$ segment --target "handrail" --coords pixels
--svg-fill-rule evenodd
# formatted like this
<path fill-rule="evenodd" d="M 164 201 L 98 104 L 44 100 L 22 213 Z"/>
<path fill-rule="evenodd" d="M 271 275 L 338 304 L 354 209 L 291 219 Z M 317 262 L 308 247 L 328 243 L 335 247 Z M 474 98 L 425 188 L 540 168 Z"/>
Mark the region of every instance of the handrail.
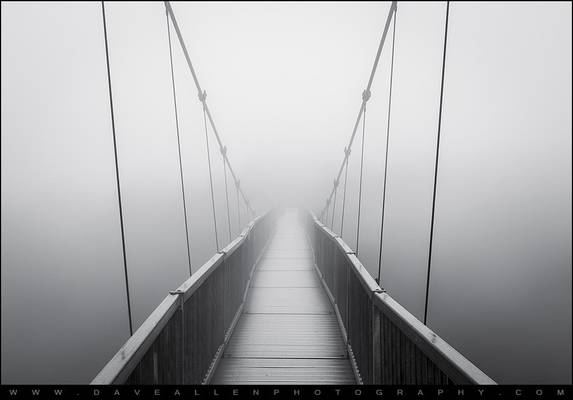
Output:
<path fill-rule="evenodd" d="M 339 252 L 344 258 L 345 263 L 361 285 L 362 291 L 368 298 L 374 312 L 384 316 L 404 334 L 409 340 L 416 347 L 443 373 L 455 384 L 497 384 L 493 380 L 470 361 L 446 342 L 403 307 L 379 286 L 356 256 L 353 251 L 340 237 L 321 222 L 314 213 L 310 212 L 311 221 L 325 237 L 334 243 Z M 371 376 L 371 382 L 364 383 L 401 383 L 397 382 L 381 382 L 380 376 Z M 386 339 L 372 326 L 373 333 L 379 336 L 372 340 L 384 341 Z M 334 289 L 325 282 L 332 298 L 338 303 L 339 299 L 333 295 Z M 375 359 L 372 364 L 379 363 L 380 354 L 372 354 Z M 342 329 L 348 329 L 348 320 L 350 316 L 346 315 L 346 325 Z M 312 243 L 316 253 L 317 243 Z M 320 260 L 316 260 L 320 271 Z M 329 268 L 335 268 L 331 264 Z M 376 371 L 373 375 L 381 371 Z M 325 271 L 320 272 L 324 275 Z"/>
<path fill-rule="evenodd" d="M 268 218 L 268 216 L 262 217 L 258 216 L 248 224 L 238 237 L 205 263 L 189 278 L 174 291 L 170 292 L 130 338 L 124 344 L 91 382 L 91 384 L 120 384 L 125 383 L 146 355 L 156 340 L 164 331 L 169 323 L 171 323 L 174 316 L 185 303 L 205 282 L 215 271 L 253 236 L 253 229 L 260 224 L 262 219 Z M 240 258 L 240 261 L 248 262 L 252 257 Z M 170 377 L 170 381 L 176 381 L 176 377 Z M 185 381 L 185 377 L 179 377 L 180 381 Z M 250 268 L 257 262 L 253 261 Z M 159 383 L 157 382 L 145 382 L 149 383 Z M 225 331 L 230 327 L 226 326 Z M 245 250 L 250 251 L 250 247 Z M 181 337 L 182 342 L 185 337 Z"/>

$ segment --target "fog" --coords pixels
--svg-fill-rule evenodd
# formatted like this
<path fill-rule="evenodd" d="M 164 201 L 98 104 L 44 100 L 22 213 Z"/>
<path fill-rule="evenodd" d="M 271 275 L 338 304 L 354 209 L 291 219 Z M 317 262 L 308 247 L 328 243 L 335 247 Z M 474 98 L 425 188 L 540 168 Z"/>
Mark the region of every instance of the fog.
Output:
<path fill-rule="evenodd" d="M 462 3 L 452 2 L 450 9 L 428 326 L 499 383 L 571 383 L 571 3 Z M 1 3 L 1 161 L 2 383 L 88 383 L 129 337 L 101 9 L 100 3 Z M 319 213 L 331 189 L 352 130 L 391 3 L 378 2 L 262 3 L 173 3 L 173 7 L 216 124 L 242 187 L 259 215 L 275 207 L 304 207 Z M 134 326 L 138 327 L 161 300 L 189 276 L 164 4 L 158 3 L 106 3 L 106 9 L 127 256 Z M 423 318 L 444 29 L 445 3 L 398 3 L 385 221 L 382 258 L 382 283 L 386 291 L 418 318 Z M 192 266 L 195 271 L 216 251 L 210 197 L 202 109 L 182 51 L 172 30 L 175 71 Z M 384 158 L 390 71 L 391 40 L 386 40 L 367 109 L 359 257 L 373 275 L 377 274 Z M 356 249 L 360 146 L 360 133 L 351 151 L 343 239 Z M 210 141 L 220 247 L 229 242 L 222 159 L 211 131 Z M 238 216 L 235 189 L 229 186 L 233 238 L 250 219 L 243 206 Z M 340 232 L 341 195 L 337 197 L 334 231 Z"/>

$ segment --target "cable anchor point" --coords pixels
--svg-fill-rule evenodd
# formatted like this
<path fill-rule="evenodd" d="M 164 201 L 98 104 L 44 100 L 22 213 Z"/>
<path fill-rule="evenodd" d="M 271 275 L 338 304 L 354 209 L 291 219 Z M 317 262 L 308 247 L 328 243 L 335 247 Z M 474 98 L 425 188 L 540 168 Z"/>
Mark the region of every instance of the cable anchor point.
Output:
<path fill-rule="evenodd" d="M 362 94 L 362 99 L 364 103 L 368 102 L 371 96 L 371 94 L 370 90 L 364 90 Z"/>
<path fill-rule="evenodd" d="M 207 97 L 207 95 L 206 90 L 203 90 L 202 94 L 200 91 L 198 94 L 199 100 L 203 103 L 204 103 Z"/>

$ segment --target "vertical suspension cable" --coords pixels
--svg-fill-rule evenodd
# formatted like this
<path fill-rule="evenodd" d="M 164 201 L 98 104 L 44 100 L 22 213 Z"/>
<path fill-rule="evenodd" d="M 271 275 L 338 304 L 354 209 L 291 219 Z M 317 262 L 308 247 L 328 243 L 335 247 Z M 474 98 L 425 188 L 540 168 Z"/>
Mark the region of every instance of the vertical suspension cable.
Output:
<path fill-rule="evenodd" d="M 241 214 L 240 207 L 239 188 L 239 182 L 238 180 L 235 184 L 236 191 L 237 207 L 238 227 L 238 234 L 242 233 L 241 232 Z"/>
<path fill-rule="evenodd" d="M 179 165 L 183 207 L 187 249 L 188 261 L 188 266 L 190 277 L 192 274 L 192 269 L 190 251 L 190 246 L 186 200 L 184 182 L 182 162 L 180 138 L 177 101 L 176 94 L 176 89 L 174 75 L 174 71 L 172 49 L 172 43 L 171 41 L 169 15 L 166 11 L 167 27 L 171 71 L 172 87 L 174 106 L 176 129 L 177 142 Z"/>
<path fill-rule="evenodd" d="M 358 214 L 357 221 L 356 244 L 356 256 L 358 256 L 359 250 L 359 237 L 360 229 L 361 207 L 362 192 L 363 172 L 364 148 L 365 131 L 366 111 L 366 102 L 363 103 L 364 111 L 362 117 L 363 127 L 362 131 L 361 156 L 360 172 L 359 191 Z"/>
<path fill-rule="evenodd" d="M 218 233 L 217 226 L 216 213 L 214 199 L 212 172 L 210 158 L 210 154 L 208 134 L 206 113 L 205 106 L 206 92 L 203 92 L 200 96 L 200 100 L 202 101 L 203 107 L 204 122 L 206 145 L 208 166 L 210 185 L 210 190 L 212 207 L 213 217 L 215 235 L 216 249 L 218 253 L 219 251 Z"/>
<path fill-rule="evenodd" d="M 331 224 L 331 230 L 334 232 L 335 211 L 336 209 L 337 191 L 337 182 L 335 179 L 334 184 L 334 197 L 333 210 Z"/>
<path fill-rule="evenodd" d="M 437 136 L 434 178 L 432 204 L 429 245 L 428 258 L 425 300 L 424 319 L 424 325 L 427 321 L 428 305 L 431 265 L 434 229 L 435 209 L 438 175 L 439 153 L 440 139 L 442 115 L 444 84 L 446 56 L 449 13 L 450 2 L 447 1 L 445 24 L 444 42 L 443 51 L 441 82 L 439 112 Z"/>
<path fill-rule="evenodd" d="M 111 118 L 113 142 L 115 164 L 116 180 L 118 196 L 119 213 L 121 233 L 123 262 L 125 279 L 127 305 L 128 311 L 130 337 L 133 335 L 133 329 L 129 283 L 128 276 L 126 250 L 122 201 L 121 196 L 120 181 L 118 161 L 117 143 L 116 139 L 115 122 L 113 102 L 110 66 L 106 19 L 104 1 L 101 2 L 104 36 L 106 59 L 108 84 Z"/>
<path fill-rule="evenodd" d="M 226 151 L 227 151 L 226 147 L 222 147 L 221 150 L 223 162 L 224 172 L 224 178 L 225 188 L 226 202 L 227 212 L 228 222 L 228 226 L 229 244 L 232 240 L 231 225 L 230 211 L 229 206 L 229 200 L 228 189 L 227 178 L 226 157 Z"/>
<path fill-rule="evenodd" d="M 382 258 L 382 247 L 384 227 L 385 207 L 386 196 L 387 176 L 388 159 L 389 139 L 390 120 L 391 112 L 393 78 L 394 58 L 395 38 L 396 26 L 397 10 L 394 14 L 392 43 L 391 64 L 390 78 L 389 95 L 388 106 L 387 123 L 386 146 L 385 152 L 384 173 L 383 185 L 382 204 L 381 226 L 380 231 L 379 249 L 378 270 L 376 281 L 380 285 Z"/>
<path fill-rule="evenodd" d="M 343 201 L 342 205 L 341 222 L 340 234 L 341 238 L 343 236 L 344 218 L 345 213 L 346 193 L 347 184 L 348 170 L 348 165 L 350 153 L 350 149 L 345 148 L 345 167 L 344 165 L 345 171 L 344 187 L 343 192 Z"/>

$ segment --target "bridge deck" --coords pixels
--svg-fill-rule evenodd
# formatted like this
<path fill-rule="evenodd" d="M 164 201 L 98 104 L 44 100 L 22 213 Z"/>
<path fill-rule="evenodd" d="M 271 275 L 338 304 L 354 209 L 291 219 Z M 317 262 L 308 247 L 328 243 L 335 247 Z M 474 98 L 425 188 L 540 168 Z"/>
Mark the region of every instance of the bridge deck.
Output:
<path fill-rule="evenodd" d="M 313 265 L 312 251 L 302 226 L 298 222 L 296 213 L 286 213 L 279 219 L 276 232 L 254 273 L 244 310 L 236 326 L 212 379 L 213 384 L 262 384 L 266 383 L 295 384 L 354 384 L 355 379 L 335 314 Z"/>

